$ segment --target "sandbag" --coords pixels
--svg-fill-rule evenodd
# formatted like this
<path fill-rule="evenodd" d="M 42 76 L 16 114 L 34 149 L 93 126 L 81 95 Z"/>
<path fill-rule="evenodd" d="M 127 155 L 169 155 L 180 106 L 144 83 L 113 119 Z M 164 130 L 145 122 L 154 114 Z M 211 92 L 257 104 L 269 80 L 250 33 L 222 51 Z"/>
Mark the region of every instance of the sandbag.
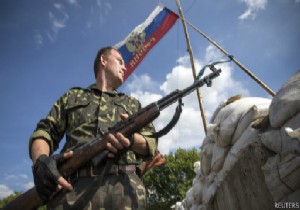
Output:
<path fill-rule="evenodd" d="M 201 170 L 201 165 L 200 161 L 196 161 L 198 162 L 195 162 L 193 166 L 194 166 L 194 171 L 198 177 L 199 174 L 200 176 Z"/>
<path fill-rule="evenodd" d="M 221 109 L 212 123 L 213 124 L 217 125 L 218 129 L 214 129 L 214 133 L 215 137 L 213 138 L 217 139 L 217 144 L 222 147 L 226 147 L 231 144 L 231 139 L 234 132 L 240 119 L 249 109 L 255 105 L 264 104 L 270 103 L 270 99 L 263 98 L 257 97 L 249 97 L 247 98 L 243 98 L 232 103 L 226 106 L 222 109 Z"/>
<path fill-rule="evenodd" d="M 202 184 L 203 184 L 199 179 L 195 179 L 195 182 L 194 180 L 192 188 L 191 191 L 192 189 L 192 193 L 193 199 L 197 202 L 195 203 L 200 203 L 202 201 L 203 191 Z"/>
<path fill-rule="evenodd" d="M 300 112 L 300 71 L 298 71 L 295 75 L 288 80 L 280 89 L 274 97 L 272 101 L 270 106 L 269 115 L 270 123 L 272 127 L 277 128 L 281 127 L 286 121 L 295 115 L 299 112 Z"/>
<path fill-rule="evenodd" d="M 216 144 L 214 144 L 212 154 L 211 167 L 212 171 L 217 172 L 221 170 L 227 154 L 230 148 L 231 147 L 221 147 Z"/>
<path fill-rule="evenodd" d="M 272 130 L 264 132 L 260 134 L 259 133 L 259 137 L 264 146 L 271 150 L 272 151 L 278 153 L 289 151 L 296 150 L 300 152 L 300 142 L 296 139 L 292 138 L 286 134 L 286 132 L 283 127 L 283 129 L 276 130 Z"/>
<path fill-rule="evenodd" d="M 211 118 L 210 123 L 212 123 L 217 115 L 220 111 L 221 109 L 230 104 L 242 98 L 242 95 L 238 94 L 240 95 L 236 95 L 231 97 L 224 101 L 220 102 L 218 106 L 214 112 Z"/>
<path fill-rule="evenodd" d="M 251 125 L 248 126 L 248 127 L 243 133 L 237 142 L 231 147 L 230 152 L 231 154 L 235 155 L 239 158 L 243 150 L 251 144 L 255 142 L 259 141 L 258 132 L 258 130 L 251 127 Z"/>
<path fill-rule="evenodd" d="M 210 173 L 211 169 L 212 152 L 214 143 L 207 142 L 209 143 L 205 144 L 202 148 L 201 161 L 201 171 L 202 175 L 206 176 Z"/>
<path fill-rule="evenodd" d="M 265 180 L 268 188 L 273 197 L 275 202 L 279 201 L 299 188 L 300 188 L 300 155 L 295 152 L 283 152 L 285 153 L 278 154 L 273 157 L 268 159 L 266 163 L 262 168 L 265 176 Z"/>
<path fill-rule="evenodd" d="M 284 128 L 288 127 L 294 130 L 298 129 L 300 126 L 300 111 L 299 113 L 288 120 L 283 126 Z"/>
<path fill-rule="evenodd" d="M 245 130 L 251 123 L 259 118 L 260 118 L 264 117 L 268 115 L 268 112 L 271 101 L 269 101 L 264 104 L 260 104 L 252 106 L 240 119 L 239 121 L 232 137 L 231 144 L 234 144 L 240 137 Z"/>

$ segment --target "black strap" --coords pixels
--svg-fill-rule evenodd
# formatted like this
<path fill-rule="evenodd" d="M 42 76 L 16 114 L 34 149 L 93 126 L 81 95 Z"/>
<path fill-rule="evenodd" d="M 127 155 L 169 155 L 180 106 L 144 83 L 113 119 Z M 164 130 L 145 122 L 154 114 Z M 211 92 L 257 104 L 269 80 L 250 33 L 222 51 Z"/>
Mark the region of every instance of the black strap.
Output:
<path fill-rule="evenodd" d="M 172 119 L 164 128 L 157 132 L 151 135 L 147 135 L 147 137 L 155 138 L 159 138 L 165 135 L 170 132 L 170 131 L 177 123 L 179 119 L 182 112 L 182 108 L 183 104 L 181 99 L 179 99 L 178 104 L 176 108 L 176 111 Z"/>

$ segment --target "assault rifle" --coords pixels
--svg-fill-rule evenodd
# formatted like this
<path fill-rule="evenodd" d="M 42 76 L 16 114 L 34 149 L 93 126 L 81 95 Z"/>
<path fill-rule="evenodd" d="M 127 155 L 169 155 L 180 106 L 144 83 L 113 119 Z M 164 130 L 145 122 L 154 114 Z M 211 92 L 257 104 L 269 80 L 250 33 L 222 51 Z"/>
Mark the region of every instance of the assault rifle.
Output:
<path fill-rule="evenodd" d="M 156 102 L 152 103 L 138 111 L 137 113 L 112 127 L 109 132 L 105 134 L 101 137 L 93 140 L 81 146 L 74 150 L 72 158 L 68 159 L 57 168 L 63 177 L 69 177 L 79 169 L 92 160 L 98 162 L 109 153 L 105 149 L 108 133 L 115 133 L 119 132 L 128 137 L 132 135 L 157 118 L 162 110 L 174 103 L 181 100 L 181 99 L 195 90 L 195 89 L 204 85 L 211 86 L 212 80 L 219 76 L 222 70 L 215 68 L 212 64 L 209 68 L 213 71 L 201 80 L 197 80 L 190 86 L 182 90 L 176 90 Z M 11 210 L 24 209 L 33 210 L 45 204 L 39 196 L 35 188 L 33 187 L 3 207 L 3 210 Z"/>

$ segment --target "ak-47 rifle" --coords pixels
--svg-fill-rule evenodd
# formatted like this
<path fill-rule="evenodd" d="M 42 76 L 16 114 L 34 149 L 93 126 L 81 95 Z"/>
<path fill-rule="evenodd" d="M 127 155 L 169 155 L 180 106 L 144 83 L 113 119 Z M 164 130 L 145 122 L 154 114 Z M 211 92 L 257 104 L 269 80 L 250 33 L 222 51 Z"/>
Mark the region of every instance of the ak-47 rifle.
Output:
<path fill-rule="evenodd" d="M 221 71 L 220 69 L 216 69 L 212 64 L 209 68 L 213 71 L 201 80 L 197 80 L 190 86 L 182 90 L 176 90 L 156 102 L 152 103 L 138 111 L 138 112 L 131 116 L 127 119 L 117 124 L 110 129 L 109 133 L 115 133 L 119 132 L 128 137 L 132 135 L 139 130 L 157 118 L 162 110 L 174 103 L 181 100 L 181 99 L 195 90 L 195 89 L 204 85 L 211 86 L 212 80 L 219 76 Z M 108 152 L 105 148 L 108 132 L 101 137 L 93 140 L 81 146 L 74 150 L 72 158 L 68 159 L 57 168 L 63 177 L 70 177 L 77 170 L 85 165 L 90 161 L 100 162 L 107 154 Z M 43 205 L 44 203 L 38 194 L 35 188 L 33 187 L 3 207 L 3 210 L 14 210 L 23 209 L 34 210 Z"/>

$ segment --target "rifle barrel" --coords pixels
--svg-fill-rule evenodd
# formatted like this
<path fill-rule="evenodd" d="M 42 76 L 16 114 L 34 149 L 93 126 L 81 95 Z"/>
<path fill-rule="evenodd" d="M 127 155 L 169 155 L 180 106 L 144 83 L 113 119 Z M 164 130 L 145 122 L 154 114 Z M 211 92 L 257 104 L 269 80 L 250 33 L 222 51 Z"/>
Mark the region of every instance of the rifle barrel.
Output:
<path fill-rule="evenodd" d="M 202 79 L 200 80 L 195 81 L 193 84 L 182 90 L 176 90 L 172 92 L 168 95 L 159 100 L 157 103 L 158 106 L 160 111 L 179 100 L 179 99 L 184 97 L 188 95 L 192 92 L 197 88 L 201 87 L 205 84 L 209 85 L 211 81 L 220 75 L 221 71 L 220 69 L 217 70 L 211 73 Z"/>

